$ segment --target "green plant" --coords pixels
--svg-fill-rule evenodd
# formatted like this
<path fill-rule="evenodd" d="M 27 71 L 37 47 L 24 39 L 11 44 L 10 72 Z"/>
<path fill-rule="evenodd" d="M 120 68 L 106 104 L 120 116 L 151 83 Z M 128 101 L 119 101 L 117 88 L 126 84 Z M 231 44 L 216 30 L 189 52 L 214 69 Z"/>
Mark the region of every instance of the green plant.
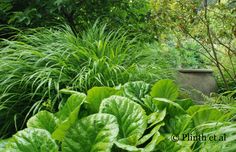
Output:
<path fill-rule="evenodd" d="M 234 141 L 235 143 L 235 123 L 231 118 L 236 113 L 235 106 L 218 105 L 218 108 L 212 105 L 185 105 L 186 101 L 178 98 L 178 90 L 176 85 L 170 80 L 162 80 L 152 85 L 151 91 L 146 91 L 148 85 L 144 82 L 130 82 L 120 87 L 115 89 L 116 91 L 107 96 L 100 96 L 99 92 L 112 89 L 107 87 L 95 88 L 98 93 L 94 94 L 90 94 L 89 98 L 82 94 L 78 92 L 64 89 L 62 92 L 71 94 L 66 103 L 58 112 L 54 114 L 46 111 L 41 111 L 29 119 L 27 124 L 28 128 L 19 132 L 11 138 L 0 141 L 0 148 L 6 151 L 18 142 L 23 141 L 13 148 L 18 149 L 22 147 L 30 149 L 39 141 L 35 140 L 43 137 L 48 140 L 47 144 L 53 146 L 52 151 L 58 149 L 54 140 L 61 142 L 57 142 L 58 146 L 62 148 L 62 152 L 77 151 L 138 151 L 142 152 L 161 151 L 205 151 L 211 148 L 216 150 L 229 151 L 235 150 Z M 220 141 L 186 141 L 184 134 L 198 135 L 202 133 L 206 136 L 214 135 L 219 136 L 225 136 L 229 139 L 224 142 Z M 94 114 L 88 114 L 80 119 L 81 110 L 80 109 L 83 103 L 85 108 L 89 106 L 99 105 L 99 112 Z M 60 133 L 56 131 L 61 125 L 65 125 L 64 129 Z M 20 134 L 28 131 L 27 137 L 26 135 L 22 141 Z M 171 141 L 173 135 L 180 140 L 177 142 Z M 56 136 L 61 133 L 65 134 L 60 139 Z M 47 124 L 44 123 L 46 119 L 51 121 Z M 37 151 L 45 152 L 44 148 Z M 41 136 L 36 138 L 32 135 Z M 96 97 L 99 97 L 99 103 L 98 101 Z M 90 104 L 94 102 L 97 104 Z M 119 91 L 119 97 L 117 94 Z M 88 98 L 89 102 L 86 101 Z"/>
<path fill-rule="evenodd" d="M 233 59 L 235 58 L 235 22 L 233 22 L 235 15 L 235 8 L 232 1 L 228 0 L 224 1 L 207 0 L 191 1 L 177 1 L 172 0 L 168 2 L 163 2 L 163 0 L 152 1 L 153 11 L 156 17 L 156 21 L 160 26 L 173 35 L 177 38 L 177 43 L 182 43 L 180 42 L 187 39 L 191 39 L 196 42 L 201 49 L 198 49 L 198 52 L 205 56 L 209 63 L 211 63 L 211 68 L 215 68 L 217 72 L 217 76 L 219 76 L 221 86 L 225 90 L 233 90 L 236 83 L 235 78 L 235 64 Z M 183 45 L 179 45 L 183 48 L 186 47 Z"/>
<path fill-rule="evenodd" d="M 150 43 L 145 43 L 144 47 L 142 49 L 144 50 L 140 52 L 142 52 L 143 58 L 138 62 L 137 67 L 138 73 L 133 77 L 134 79 L 132 80 L 137 81 L 138 77 L 142 77 L 142 79 L 141 80 L 154 83 L 156 80 L 165 79 L 173 79 L 176 77 L 176 73 L 177 69 L 182 68 L 205 68 L 209 66 L 209 62 L 205 60 L 207 59 L 199 52 L 201 50 L 201 46 L 200 46 L 193 41 L 189 40 L 182 40 L 180 44 L 178 44 L 174 38 L 174 36 L 172 36 L 166 40 L 160 40 L 157 42 Z"/>
<path fill-rule="evenodd" d="M 71 134 L 67 134 L 64 139 L 62 145 L 62 151 L 68 152 L 79 151 L 89 151 L 93 152 L 100 151 L 109 152 L 113 145 L 115 141 L 119 131 L 118 124 L 116 119 L 113 115 L 105 114 L 94 114 L 82 119 L 78 121 L 79 122 L 67 131 L 72 133 Z M 80 140 L 79 142 L 77 141 Z"/>
<path fill-rule="evenodd" d="M 152 40 L 154 37 L 152 28 L 153 25 L 150 21 L 150 9 L 149 1 L 145 0 L 134 0 L 136 1 L 122 0 L 113 1 L 107 0 L 95 0 L 97 1 L 89 0 L 85 1 L 81 0 L 39 0 L 35 1 L 17 0 L 2 0 L 0 3 L 0 22 L 5 25 L 10 25 L 19 28 L 40 27 L 44 27 L 48 26 L 57 25 L 61 23 L 65 23 L 69 25 L 74 33 L 87 29 L 87 26 L 94 23 L 98 18 L 101 22 L 105 23 L 109 23 L 109 29 L 116 30 L 122 27 L 126 30 L 137 33 L 143 32 L 148 34 L 142 34 L 142 40 Z"/>
<path fill-rule="evenodd" d="M 99 27 L 96 23 L 95 25 L 78 35 L 74 35 L 69 27 L 48 29 L 44 28 L 40 29 L 31 30 L 25 33 L 20 33 L 15 40 L 3 40 L 1 43 L 3 47 L 0 53 L 0 115 L 1 121 L 0 136 L 6 136 L 23 127 L 30 115 L 37 113 L 38 110 L 45 109 L 51 111 L 57 111 L 59 105 L 65 99 L 58 91 L 63 88 L 69 88 L 78 91 L 84 92 L 95 86 L 113 86 L 127 82 L 134 71 L 133 65 L 139 60 L 140 54 L 137 49 L 138 45 L 135 39 L 129 39 L 127 34 L 121 31 L 106 32 L 106 26 Z"/>

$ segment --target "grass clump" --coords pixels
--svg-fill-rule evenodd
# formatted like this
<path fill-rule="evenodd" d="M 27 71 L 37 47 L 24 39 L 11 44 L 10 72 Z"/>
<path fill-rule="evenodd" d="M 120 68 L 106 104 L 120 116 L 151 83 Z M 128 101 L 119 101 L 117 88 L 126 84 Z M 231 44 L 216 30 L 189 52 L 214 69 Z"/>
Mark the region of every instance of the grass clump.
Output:
<path fill-rule="evenodd" d="M 69 88 L 78 91 L 84 92 L 94 86 L 114 86 L 129 81 L 130 77 L 135 71 L 133 66 L 141 56 L 135 38 L 130 39 L 128 35 L 121 31 L 106 32 L 106 26 L 98 26 L 97 24 L 83 32 L 75 36 L 69 27 L 47 29 L 45 28 L 28 31 L 27 34 L 19 34 L 15 40 L 3 40 L 1 43 L 2 48 L 0 52 L 0 125 L 0 136 L 4 135 L 8 136 L 19 129 L 23 128 L 28 117 L 33 114 L 42 109 L 46 109 L 52 111 L 56 111 L 59 104 L 63 99 L 58 90 L 64 88 Z"/>

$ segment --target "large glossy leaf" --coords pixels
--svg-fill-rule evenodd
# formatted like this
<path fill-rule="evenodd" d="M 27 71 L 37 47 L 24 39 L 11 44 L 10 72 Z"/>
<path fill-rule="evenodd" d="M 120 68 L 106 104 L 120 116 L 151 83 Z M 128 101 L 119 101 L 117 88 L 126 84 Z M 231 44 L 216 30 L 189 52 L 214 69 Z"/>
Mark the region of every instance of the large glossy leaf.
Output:
<path fill-rule="evenodd" d="M 79 110 L 80 107 L 85 100 L 86 96 L 85 94 L 77 92 L 77 93 L 71 95 L 68 99 L 65 104 L 60 111 L 56 113 L 56 115 L 60 120 L 61 121 L 62 121 L 68 118 L 73 111 L 78 110 Z"/>
<path fill-rule="evenodd" d="M 93 114 L 80 120 L 74 125 L 69 129 L 63 141 L 62 146 L 62 151 L 65 152 L 110 152 L 118 134 L 119 130 L 118 124 L 115 116 L 108 114 Z"/>
<path fill-rule="evenodd" d="M 159 106 L 153 103 L 153 97 L 152 97 L 148 95 L 147 96 L 146 95 L 144 99 L 143 97 L 143 101 L 146 108 L 146 111 L 149 112 L 148 114 L 155 112 L 157 112 L 161 110 L 157 107 Z"/>
<path fill-rule="evenodd" d="M 23 130 L 18 132 L 11 138 L 6 146 L 5 150 L 2 151 L 5 152 L 58 152 L 58 148 L 56 143 L 55 142 L 51 137 L 50 133 L 47 131 L 42 129 L 34 128 L 27 128 Z"/>
<path fill-rule="evenodd" d="M 102 100 L 111 96 L 112 95 L 114 95 L 119 91 L 114 88 L 106 87 L 93 87 L 92 89 L 88 90 L 87 95 L 87 99 L 86 99 L 88 103 L 88 106 L 92 113 L 95 113 L 99 111 L 99 107 L 101 103 Z"/>
<path fill-rule="evenodd" d="M 193 101 L 190 99 L 182 99 L 174 101 L 179 104 L 184 110 L 186 110 L 190 107 L 194 105 Z"/>
<path fill-rule="evenodd" d="M 167 111 L 167 114 L 173 116 L 177 115 L 186 114 L 187 112 L 178 104 L 172 101 L 165 98 L 153 98 L 153 103 L 157 106 L 158 106 L 159 109 L 165 109 L 166 107 Z"/>
<path fill-rule="evenodd" d="M 182 140 L 177 141 L 173 141 L 173 134 L 162 134 L 161 137 L 162 137 L 162 141 L 158 144 L 156 144 L 155 151 L 168 152 L 192 152 L 191 147 L 193 145 L 194 141 L 180 141 Z"/>
<path fill-rule="evenodd" d="M 152 97 L 164 98 L 174 101 L 172 100 L 176 100 L 178 96 L 179 92 L 178 86 L 171 80 L 167 79 L 162 79 L 164 80 L 160 80 L 154 84 L 155 85 L 151 88 L 151 92 L 150 93 Z"/>
<path fill-rule="evenodd" d="M 151 124 L 147 127 L 150 128 L 154 126 L 160 122 L 163 121 L 166 115 L 166 109 L 165 109 L 160 112 L 156 112 L 152 113 L 149 115 L 148 116 L 148 124 Z"/>
<path fill-rule="evenodd" d="M 161 133 L 157 132 L 156 132 L 153 137 L 151 141 L 152 142 L 150 142 L 145 146 L 144 151 L 145 152 L 153 152 L 156 146 L 157 145 L 163 140 L 165 139 L 159 134 Z"/>
<path fill-rule="evenodd" d="M 41 111 L 29 119 L 27 123 L 27 127 L 32 128 L 39 128 L 44 129 L 50 132 L 51 134 L 54 131 L 57 126 L 58 122 L 58 119 L 51 113 L 47 111 Z"/>
<path fill-rule="evenodd" d="M 81 106 L 85 100 L 86 96 L 85 94 L 79 93 L 75 93 L 77 94 L 72 94 L 68 100 L 67 101 L 63 108 L 57 113 L 56 114 L 59 119 L 59 123 L 57 128 L 56 129 L 52 134 L 52 137 L 57 140 L 62 141 L 62 140 L 64 137 L 66 132 L 75 122 L 77 120 L 79 111 Z"/>
<path fill-rule="evenodd" d="M 221 111 L 217 109 L 213 108 L 207 108 L 203 107 L 203 109 L 199 109 L 197 112 L 192 115 L 192 118 L 194 122 L 195 127 L 196 126 L 200 125 L 204 123 L 215 122 L 220 122 L 225 121 L 220 118 L 224 118 L 224 112 Z"/>
<path fill-rule="evenodd" d="M 208 105 L 193 105 L 195 106 L 191 106 L 187 111 L 187 112 L 189 115 L 193 115 L 199 111 L 202 110 L 211 108 L 213 108 Z"/>
<path fill-rule="evenodd" d="M 111 97 L 104 99 L 101 104 L 100 108 L 100 112 L 104 113 L 108 113 L 113 115 L 117 118 L 119 125 L 119 130 L 120 128 L 119 135 L 119 139 L 125 140 L 126 142 L 125 143 L 129 145 L 136 145 L 138 141 L 138 140 L 143 134 L 147 126 L 147 117 L 145 113 L 145 112 L 140 105 L 129 99 L 125 97 L 115 96 L 111 96 Z"/>
<path fill-rule="evenodd" d="M 191 132 L 191 131 L 194 127 L 193 122 L 191 118 L 192 117 L 187 114 L 182 114 L 184 115 L 178 115 L 170 118 L 166 123 L 166 127 L 168 128 L 169 132 L 170 132 L 175 135 L 184 134 L 182 133 L 187 133 Z"/>
<path fill-rule="evenodd" d="M 150 87 L 150 85 L 142 81 L 138 81 L 134 82 L 128 82 L 123 86 L 124 88 L 124 95 L 129 98 L 137 102 L 142 103 L 142 100 L 141 99 L 145 97 L 146 94 L 148 94 Z"/>
<path fill-rule="evenodd" d="M 121 149 L 124 150 L 131 152 L 143 152 L 143 148 L 138 148 L 132 145 L 127 144 L 120 141 L 116 141 L 118 142 L 115 142 L 116 146 Z"/>
<path fill-rule="evenodd" d="M 131 152 L 151 152 L 155 149 L 156 145 L 162 141 L 163 140 L 165 139 L 161 136 L 160 137 L 160 133 L 158 131 L 156 132 L 155 132 L 153 137 L 151 141 L 150 142 L 146 144 L 144 148 L 138 148 L 138 147 L 126 144 L 124 141 L 119 141 L 115 142 L 116 146 L 121 149 L 124 150 Z"/>
<path fill-rule="evenodd" d="M 142 137 L 138 142 L 138 145 L 144 144 L 146 142 L 154 135 L 159 132 L 159 130 L 163 125 L 164 127 L 165 123 L 160 123 L 154 127 L 151 131 L 151 132 Z"/>

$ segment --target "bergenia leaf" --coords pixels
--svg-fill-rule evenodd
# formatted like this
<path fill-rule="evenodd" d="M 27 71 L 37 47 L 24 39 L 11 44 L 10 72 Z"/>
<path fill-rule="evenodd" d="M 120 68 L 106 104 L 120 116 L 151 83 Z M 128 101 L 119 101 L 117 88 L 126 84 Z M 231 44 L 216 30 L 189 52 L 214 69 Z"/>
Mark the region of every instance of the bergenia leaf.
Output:
<path fill-rule="evenodd" d="M 150 128 L 157 124 L 163 120 L 164 120 L 164 119 L 166 115 L 166 109 L 162 110 L 161 112 L 157 112 L 151 113 L 148 117 L 148 124 L 151 124 L 147 127 Z"/>
<path fill-rule="evenodd" d="M 162 80 L 160 80 L 154 84 L 154 85 L 151 89 L 150 95 L 153 97 L 164 98 L 168 99 L 173 101 L 176 100 L 179 94 L 179 89 L 177 85 L 172 81 L 174 80 L 164 79 Z"/>
<path fill-rule="evenodd" d="M 150 89 L 150 85 L 142 81 L 138 81 L 134 82 L 128 82 L 123 86 L 124 90 L 124 95 L 129 98 L 141 104 L 143 104 L 142 100 L 140 100 L 146 96 L 144 95 L 147 95 Z"/>
<path fill-rule="evenodd" d="M 150 133 L 144 136 L 138 141 L 137 145 L 139 145 L 143 144 L 148 140 L 155 134 L 158 132 L 161 127 L 165 125 L 165 123 L 161 123 L 157 125 L 151 130 L 151 132 Z"/>
<path fill-rule="evenodd" d="M 39 112 L 35 115 L 30 118 L 27 123 L 27 127 L 30 128 L 39 128 L 44 129 L 50 132 L 51 133 L 53 133 L 55 129 L 57 126 L 58 122 L 58 118 L 55 117 L 54 114 L 53 114 L 49 112 L 44 110 Z"/>
<path fill-rule="evenodd" d="M 62 143 L 62 152 L 110 152 L 113 145 L 117 137 L 119 130 L 119 129 L 116 117 L 112 115 L 108 114 L 93 114 L 80 120 L 70 128 L 66 134 L 64 139 Z"/>
<path fill-rule="evenodd" d="M 92 89 L 88 90 L 87 95 L 87 99 L 86 99 L 88 103 L 89 110 L 93 113 L 95 113 L 99 111 L 99 107 L 103 99 L 104 99 L 116 94 L 119 91 L 114 88 L 106 87 L 93 87 Z"/>
<path fill-rule="evenodd" d="M 56 114 L 59 119 L 59 123 L 57 128 L 56 129 L 52 134 L 52 137 L 57 140 L 62 141 L 62 140 L 64 137 L 67 130 L 74 124 L 78 117 L 78 114 L 80 110 L 80 108 L 84 101 L 85 101 L 86 95 L 81 93 L 76 93 L 78 94 L 72 94 L 68 100 L 67 101 L 63 108 L 57 113 Z"/>
<path fill-rule="evenodd" d="M 186 111 L 178 104 L 172 101 L 165 98 L 153 98 L 153 103 L 157 105 L 159 109 L 165 109 L 166 107 L 168 115 L 175 116 L 175 115 L 186 114 Z"/>
<path fill-rule="evenodd" d="M 136 145 L 138 141 L 138 140 L 143 134 L 147 127 L 147 117 L 145 113 L 145 112 L 140 105 L 133 101 L 125 97 L 115 96 L 111 96 L 111 97 L 104 99 L 101 104 L 100 108 L 100 112 L 114 115 L 117 119 L 119 124 L 119 130 L 120 128 L 119 135 L 119 139 L 126 140 L 128 145 Z"/>
<path fill-rule="evenodd" d="M 7 145 L 6 146 L 5 150 L 2 151 L 4 152 L 58 152 L 58 147 L 56 143 L 51 137 L 51 136 L 49 132 L 45 130 L 36 128 L 27 128 L 18 132 L 9 140 Z"/>
<path fill-rule="evenodd" d="M 58 111 L 55 115 L 60 119 L 58 120 L 63 121 L 69 117 L 71 113 L 72 112 L 76 110 L 80 110 L 77 108 L 81 108 L 80 107 L 85 100 L 86 96 L 85 94 L 77 92 L 76 94 L 72 94 L 68 99 L 65 104 L 60 111 Z"/>

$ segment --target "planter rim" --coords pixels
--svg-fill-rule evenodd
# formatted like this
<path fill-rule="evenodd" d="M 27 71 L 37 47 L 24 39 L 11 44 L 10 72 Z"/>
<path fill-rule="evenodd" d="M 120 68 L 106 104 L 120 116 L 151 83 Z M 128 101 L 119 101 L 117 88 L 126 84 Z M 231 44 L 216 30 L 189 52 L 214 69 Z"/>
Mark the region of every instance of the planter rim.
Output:
<path fill-rule="evenodd" d="M 211 69 L 178 69 L 179 72 L 184 73 L 213 73 L 213 70 Z"/>

